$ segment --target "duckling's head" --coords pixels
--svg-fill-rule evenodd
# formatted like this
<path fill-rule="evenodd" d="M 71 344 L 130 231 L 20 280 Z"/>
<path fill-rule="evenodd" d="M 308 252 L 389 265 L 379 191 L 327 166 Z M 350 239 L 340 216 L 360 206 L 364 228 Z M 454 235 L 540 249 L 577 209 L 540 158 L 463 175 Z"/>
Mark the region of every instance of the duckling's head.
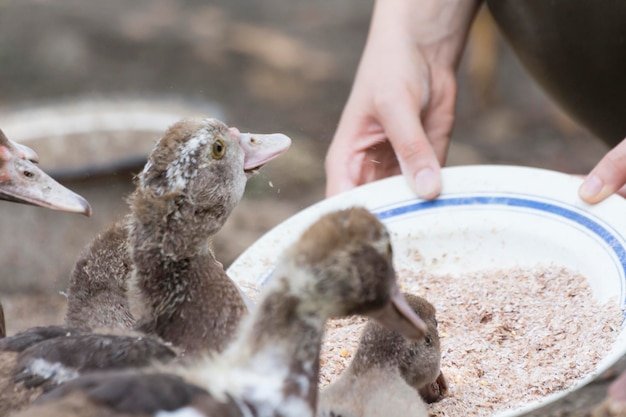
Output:
<path fill-rule="evenodd" d="M 411 294 L 404 294 L 405 298 L 413 311 L 425 321 L 427 328 L 426 333 L 423 339 L 412 341 L 406 339 L 396 332 L 390 330 L 372 321 L 367 324 L 363 332 L 358 349 L 350 366 L 355 374 L 361 374 L 375 367 L 385 367 L 395 369 L 409 385 L 419 391 L 426 401 L 431 402 L 436 400 L 446 391 L 445 379 L 440 373 L 441 349 L 434 306 L 424 298 Z M 437 394 L 428 390 L 441 389 Z M 443 386 L 436 385 L 440 377 Z"/>
<path fill-rule="evenodd" d="M 166 205 L 169 204 L 169 211 L 176 210 L 179 218 L 187 220 L 197 219 L 197 225 L 200 229 L 203 224 L 208 224 L 210 234 L 216 232 L 222 225 L 243 195 L 247 178 L 267 162 L 285 152 L 290 145 L 290 138 L 281 134 L 264 135 L 242 134 L 235 128 L 230 128 L 219 120 L 207 118 L 194 118 L 180 121 L 170 127 L 154 147 L 143 170 L 138 176 L 136 193 L 130 199 L 131 206 L 136 215 L 148 222 L 151 215 L 161 220 Z M 187 223 L 186 227 L 195 227 Z"/>
<path fill-rule="evenodd" d="M 58 183 L 35 164 L 38 160 L 38 155 L 30 148 L 9 140 L 0 130 L 0 199 L 63 211 L 83 214 L 89 216 L 91 212 L 91 207 L 85 199 Z"/>
<path fill-rule="evenodd" d="M 389 234 L 382 223 L 374 215 L 364 208 L 352 208 L 327 214 L 310 227 L 292 247 L 285 253 L 282 266 L 277 267 L 276 276 L 289 276 L 287 284 L 292 295 L 301 299 L 302 309 L 321 312 L 327 317 L 336 317 L 357 314 L 367 315 L 411 338 L 421 338 L 427 330 L 426 324 L 407 304 L 397 286 L 392 261 L 392 251 Z M 280 267 L 286 267 L 290 271 L 303 271 L 303 273 L 281 273 Z"/>

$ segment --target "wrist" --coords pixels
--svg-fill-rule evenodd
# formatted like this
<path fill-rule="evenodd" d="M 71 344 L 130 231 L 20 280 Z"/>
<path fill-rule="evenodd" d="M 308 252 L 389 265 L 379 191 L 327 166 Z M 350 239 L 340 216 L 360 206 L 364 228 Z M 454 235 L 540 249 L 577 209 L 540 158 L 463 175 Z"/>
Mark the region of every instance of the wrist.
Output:
<path fill-rule="evenodd" d="M 456 67 L 461 56 L 472 21 L 482 0 L 376 0 L 370 31 L 370 38 L 374 41 L 381 39 L 390 46 L 395 42 L 408 42 L 410 46 L 420 50 L 426 59 L 433 66 Z"/>

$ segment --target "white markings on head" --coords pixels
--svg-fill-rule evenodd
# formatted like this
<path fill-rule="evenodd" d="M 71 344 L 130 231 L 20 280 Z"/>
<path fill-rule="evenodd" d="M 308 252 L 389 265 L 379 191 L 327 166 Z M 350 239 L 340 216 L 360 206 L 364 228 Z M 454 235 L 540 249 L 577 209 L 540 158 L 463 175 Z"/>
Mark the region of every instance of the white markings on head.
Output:
<path fill-rule="evenodd" d="M 179 146 L 177 152 L 177 158 L 169 163 L 165 173 L 168 185 L 166 189 L 157 189 L 157 193 L 161 194 L 183 189 L 187 186 L 189 180 L 195 177 L 199 168 L 206 166 L 204 163 L 200 163 L 203 156 L 201 151 L 213 138 L 212 134 L 204 130 L 199 130 L 193 137 Z M 145 178 L 154 167 L 150 160 L 148 160 L 140 176 L 140 186 L 146 188 Z M 159 144 L 158 142 L 150 153 L 152 153 L 158 148 Z"/>
<path fill-rule="evenodd" d="M 171 411 L 159 411 L 155 413 L 154 417 L 207 417 L 205 414 L 192 407 L 184 407 L 179 409 Z"/>
<path fill-rule="evenodd" d="M 210 139 L 210 135 L 205 131 L 201 131 L 199 134 L 193 137 L 182 145 L 179 149 L 178 158 L 172 161 L 169 165 L 166 171 L 166 177 L 171 191 L 183 189 L 187 186 L 189 180 L 195 177 L 197 173 L 198 164 L 202 148 L 206 146 Z"/>
<path fill-rule="evenodd" d="M 52 381 L 53 383 L 60 384 L 78 377 L 79 373 L 75 369 L 67 368 L 62 364 L 57 362 L 55 363 L 51 363 L 41 358 L 36 358 L 27 369 L 31 373 Z"/>

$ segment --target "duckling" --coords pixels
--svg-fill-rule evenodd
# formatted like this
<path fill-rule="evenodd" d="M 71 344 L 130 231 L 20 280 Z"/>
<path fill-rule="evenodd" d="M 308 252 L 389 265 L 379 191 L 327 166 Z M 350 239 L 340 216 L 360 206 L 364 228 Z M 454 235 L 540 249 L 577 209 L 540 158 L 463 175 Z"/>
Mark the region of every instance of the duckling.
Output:
<path fill-rule="evenodd" d="M 178 122 L 169 129 L 155 146 L 136 182 L 136 189 L 129 198 L 131 213 L 95 239 L 77 260 L 70 279 L 66 325 L 80 329 L 111 328 L 135 329 L 150 335 L 155 335 L 181 349 L 182 353 L 193 353 L 204 349 L 222 351 L 233 335 L 236 327 L 247 308 L 237 287 L 228 277 L 210 249 L 211 237 L 218 232 L 242 197 L 247 179 L 263 165 L 286 151 L 291 140 L 283 134 L 262 135 L 243 134 L 215 119 L 190 119 Z"/>
<path fill-rule="evenodd" d="M 138 177 L 137 188 L 130 198 L 131 214 L 97 238 L 74 269 L 69 308 L 77 319 L 91 320 L 89 326 L 66 326 L 58 328 L 31 329 L 0 345 L 0 363 L 4 371 L 0 375 L 0 417 L 24 406 L 46 389 L 94 369 L 146 366 L 154 361 L 167 361 L 174 355 L 182 357 L 201 351 L 221 351 L 233 335 L 239 320 L 247 310 L 237 289 L 209 249 L 209 237 L 217 232 L 241 197 L 248 177 L 265 163 L 284 152 L 291 142 L 287 136 L 242 134 L 214 119 L 192 119 L 176 123 L 155 146 L 142 173 Z M 137 304 L 146 303 L 141 314 L 132 317 L 129 306 L 134 297 Z M 98 314 L 105 316 L 100 324 Z M 114 321 L 126 316 L 127 320 Z M 87 301 L 81 306 L 77 301 Z"/>
<path fill-rule="evenodd" d="M 427 331 L 427 326 L 405 301 L 396 284 L 389 234 L 375 216 L 363 208 L 353 208 L 327 214 L 312 225 L 280 259 L 254 310 L 243 321 L 236 338 L 221 355 L 200 358 L 192 365 L 139 371 L 116 371 L 89 374 L 68 382 L 40 397 L 33 406 L 17 416 L 46 416 L 216 416 L 303 417 L 315 415 L 321 343 L 326 322 L 329 318 L 357 314 L 366 315 L 412 339 L 422 338 Z"/>
<path fill-rule="evenodd" d="M 410 341 L 398 334 L 372 321 L 365 326 L 357 351 L 351 363 L 338 379 L 321 393 L 317 417 L 378 417 L 384 415 L 422 416 L 427 417 L 428 413 L 424 401 L 431 402 L 438 401 L 448 388 L 445 379 L 440 370 L 441 351 L 434 306 L 422 297 L 405 293 L 405 298 L 411 307 L 427 324 L 427 330 L 424 338 L 417 341 Z"/>
<path fill-rule="evenodd" d="M 35 164 L 40 159 L 35 151 L 28 147 L 17 143 L 8 139 L 2 130 L 0 130 L 0 199 L 15 202 L 39 206 L 51 209 L 83 214 L 87 216 L 91 215 L 91 208 L 89 204 L 84 198 L 64 187 L 49 176 Z M 2 306 L 0 303 L 0 338 L 6 337 L 6 325 Z"/>

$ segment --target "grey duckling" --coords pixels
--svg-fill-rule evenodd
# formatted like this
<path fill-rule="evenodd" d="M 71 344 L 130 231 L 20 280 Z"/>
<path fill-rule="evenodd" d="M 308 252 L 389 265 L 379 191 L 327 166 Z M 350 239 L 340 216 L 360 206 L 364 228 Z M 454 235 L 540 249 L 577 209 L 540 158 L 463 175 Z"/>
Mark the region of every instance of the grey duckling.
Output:
<path fill-rule="evenodd" d="M 280 259 L 254 310 L 243 321 L 236 338 L 222 354 L 201 358 L 193 365 L 157 369 L 152 372 L 146 370 L 94 373 L 75 379 L 41 396 L 32 407 L 17 415 L 23 417 L 45 415 L 52 417 L 61 416 L 206 416 L 311 417 L 315 415 L 318 394 L 319 358 L 325 324 L 329 318 L 360 314 L 374 319 L 411 339 L 421 339 L 427 331 L 427 325 L 407 304 L 396 285 L 389 234 L 375 216 L 360 207 L 329 213 L 313 224 Z"/>
<path fill-rule="evenodd" d="M 364 328 L 356 354 L 347 369 L 330 385 L 321 392 L 317 417 L 377 417 L 397 415 L 427 417 L 428 413 L 425 402 L 432 402 L 440 400 L 447 390 L 447 383 L 440 369 L 441 351 L 434 306 L 422 297 L 405 293 L 405 297 L 411 308 L 428 324 L 425 338 L 415 341 L 408 340 L 401 335 L 386 328 L 373 321 L 369 322 Z"/>
<path fill-rule="evenodd" d="M 231 339 L 240 320 L 248 310 L 237 287 L 229 278 L 211 251 L 211 239 L 221 228 L 243 195 L 247 179 L 266 163 L 285 152 L 290 144 L 290 138 L 281 134 L 265 135 L 243 134 L 215 119 L 190 119 L 176 123 L 164 134 L 151 153 L 143 171 L 138 176 L 136 189 L 129 198 L 131 213 L 96 238 L 77 260 L 70 281 L 66 324 L 77 329 L 114 328 L 132 329 L 160 337 L 185 353 L 207 350 L 221 351 Z"/>
<path fill-rule="evenodd" d="M 192 119 L 176 123 L 155 146 L 143 171 L 138 177 L 136 190 L 129 199 L 132 213 L 109 229 L 88 248 L 74 270 L 69 309 L 82 324 L 91 320 L 90 325 L 30 329 L 0 345 L 0 360 L 4 371 L 1 376 L 0 415 L 25 406 L 43 391 L 92 370 L 145 366 L 202 351 L 221 351 L 233 335 L 240 319 L 247 310 L 237 288 L 211 253 L 208 238 L 219 229 L 241 197 L 248 177 L 265 163 L 283 153 L 291 142 L 285 135 L 260 135 L 244 134 L 213 119 Z M 131 300 L 144 309 L 136 321 L 130 312 Z M 126 315 L 129 321 L 114 321 Z"/>

